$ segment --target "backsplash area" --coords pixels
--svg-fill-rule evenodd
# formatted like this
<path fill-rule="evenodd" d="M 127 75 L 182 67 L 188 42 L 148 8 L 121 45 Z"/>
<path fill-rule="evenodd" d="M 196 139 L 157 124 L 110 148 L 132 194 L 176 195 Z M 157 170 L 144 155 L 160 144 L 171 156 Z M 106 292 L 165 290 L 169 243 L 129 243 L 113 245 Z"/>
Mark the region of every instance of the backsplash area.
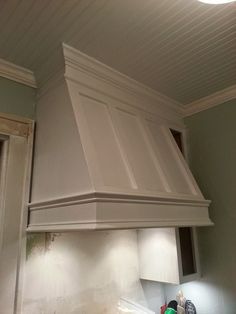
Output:
<path fill-rule="evenodd" d="M 23 314 L 87 314 L 118 313 L 117 305 L 121 296 L 137 302 L 145 306 L 149 303 L 148 299 L 153 297 L 148 291 L 144 292 L 143 286 L 139 279 L 138 259 L 137 248 L 137 232 L 134 230 L 123 230 L 119 231 L 98 231 L 56 234 L 31 234 L 28 236 L 27 253 L 27 260 L 25 272 L 23 310 Z M 155 306 L 159 307 L 157 300 L 163 301 L 160 285 L 155 290 Z"/>

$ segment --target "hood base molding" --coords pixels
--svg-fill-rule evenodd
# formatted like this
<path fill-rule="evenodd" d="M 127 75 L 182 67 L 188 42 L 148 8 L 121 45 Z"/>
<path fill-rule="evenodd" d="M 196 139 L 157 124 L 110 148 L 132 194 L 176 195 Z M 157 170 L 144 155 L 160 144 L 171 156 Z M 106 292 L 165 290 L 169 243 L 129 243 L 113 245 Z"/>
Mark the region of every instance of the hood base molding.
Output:
<path fill-rule="evenodd" d="M 101 230 L 110 229 L 145 228 L 163 227 L 186 226 L 208 226 L 212 224 L 209 219 L 207 207 L 209 201 L 190 200 L 162 198 L 142 196 L 101 193 L 87 193 L 87 194 L 68 197 L 59 199 L 29 204 L 31 221 L 27 232 L 67 231 L 78 230 L 92 230 L 97 229 Z"/>

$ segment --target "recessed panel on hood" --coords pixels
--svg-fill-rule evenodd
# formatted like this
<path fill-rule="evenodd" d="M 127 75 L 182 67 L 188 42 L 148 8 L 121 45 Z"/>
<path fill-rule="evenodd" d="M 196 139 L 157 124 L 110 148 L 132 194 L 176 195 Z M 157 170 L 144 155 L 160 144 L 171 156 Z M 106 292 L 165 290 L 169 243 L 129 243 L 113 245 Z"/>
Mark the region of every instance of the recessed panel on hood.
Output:
<path fill-rule="evenodd" d="M 111 115 L 109 111 L 109 106 L 103 103 L 92 100 L 86 97 L 80 97 L 80 108 L 77 108 L 79 117 L 78 118 L 78 128 L 79 128 L 83 145 L 86 151 L 86 156 L 90 172 L 96 186 L 103 186 L 119 188 L 132 188 L 132 181 L 129 174 L 129 171 L 126 170 L 124 157 L 120 148 L 116 133 L 113 124 Z M 84 129 L 80 128 L 80 122 L 82 118 L 84 121 L 85 127 Z M 83 136 L 85 132 L 87 136 Z"/>
<path fill-rule="evenodd" d="M 131 111 L 127 111 L 116 108 L 113 110 L 114 114 L 114 125 L 117 129 L 117 133 L 119 136 L 120 145 L 127 156 L 128 161 L 136 183 L 137 189 L 147 191 L 155 191 L 166 192 L 165 181 L 162 170 L 157 166 L 156 157 L 151 147 L 146 133 L 143 127 L 140 116 Z"/>

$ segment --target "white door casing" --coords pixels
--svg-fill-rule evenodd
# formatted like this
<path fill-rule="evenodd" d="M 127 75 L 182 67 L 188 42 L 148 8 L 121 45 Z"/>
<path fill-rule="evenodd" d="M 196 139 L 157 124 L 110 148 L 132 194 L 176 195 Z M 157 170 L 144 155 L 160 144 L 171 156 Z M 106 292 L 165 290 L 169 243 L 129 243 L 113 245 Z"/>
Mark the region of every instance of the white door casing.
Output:
<path fill-rule="evenodd" d="M 23 263 L 21 262 L 24 258 L 25 252 L 25 232 L 27 224 L 27 205 L 29 194 L 29 189 L 33 134 L 33 121 L 3 114 L 0 114 L 0 127 L 1 153 L 0 208 L 0 314 L 12 314 L 17 312 L 17 303 L 20 302 L 21 288 L 21 278 L 20 273 L 23 269 Z"/>

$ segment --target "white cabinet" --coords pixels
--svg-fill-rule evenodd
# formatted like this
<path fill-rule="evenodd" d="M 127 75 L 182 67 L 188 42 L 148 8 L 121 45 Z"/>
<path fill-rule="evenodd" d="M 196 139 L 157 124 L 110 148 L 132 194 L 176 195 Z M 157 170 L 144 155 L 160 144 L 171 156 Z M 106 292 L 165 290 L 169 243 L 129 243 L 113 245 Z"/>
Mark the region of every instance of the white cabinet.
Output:
<path fill-rule="evenodd" d="M 143 229 L 138 231 L 139 260 L 140 262 L 140 278 L 142 279 L 161 282 L 177 284 L 189 281 L 194 280 L 200 277 L 199 257 L 198 257 L 196 232 L 194 228 L 188 228 L 170 228 L 148 229 Z"/>

